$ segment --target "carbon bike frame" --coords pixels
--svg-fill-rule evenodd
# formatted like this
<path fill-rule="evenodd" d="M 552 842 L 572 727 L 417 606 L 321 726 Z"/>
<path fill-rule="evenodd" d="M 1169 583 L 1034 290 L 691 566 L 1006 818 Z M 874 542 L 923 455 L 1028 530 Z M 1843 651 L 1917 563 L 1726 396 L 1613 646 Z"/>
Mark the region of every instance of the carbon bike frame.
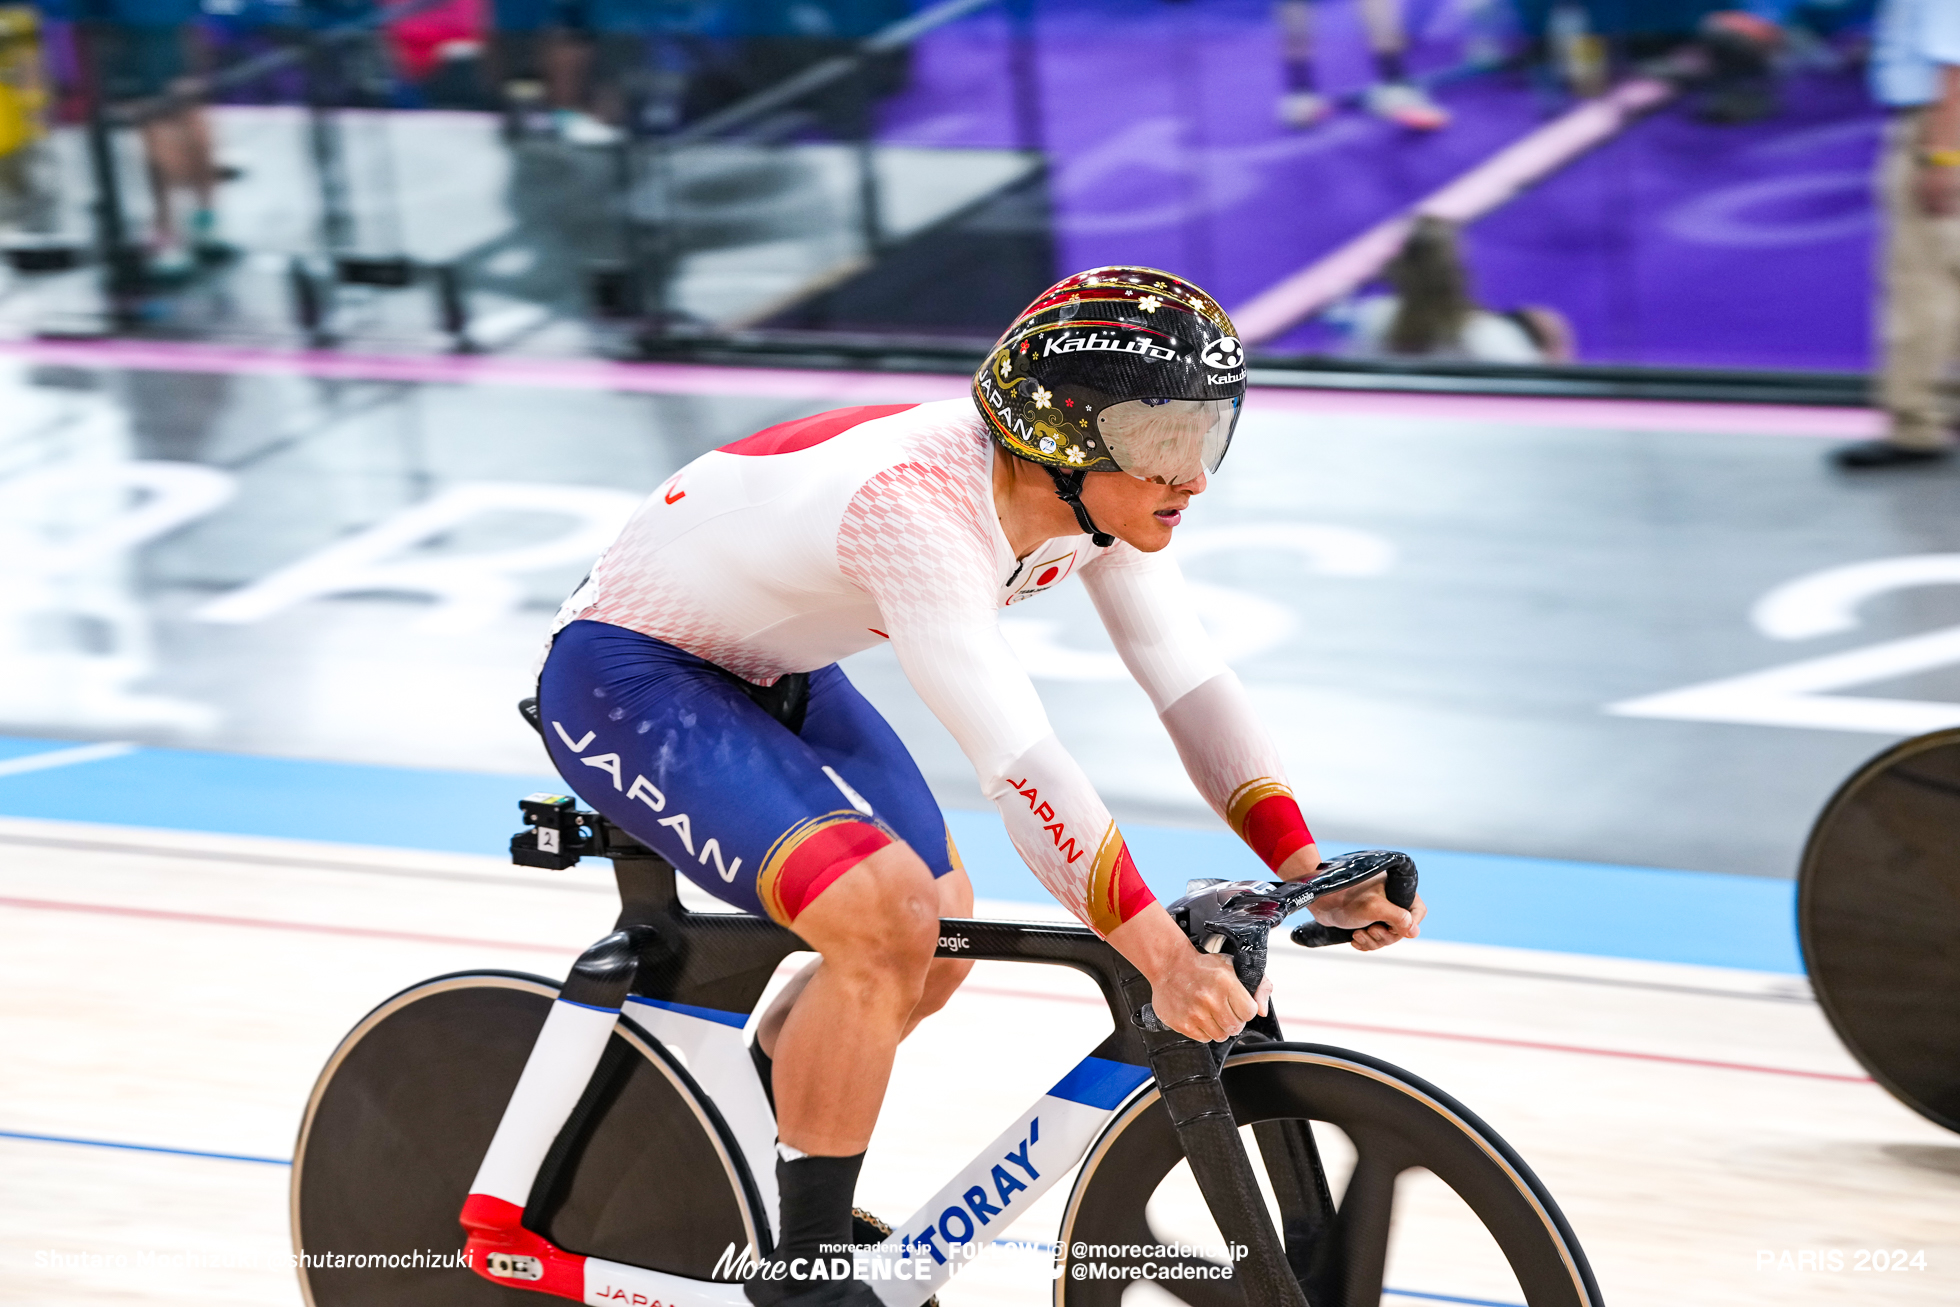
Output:
<path fill-rule="evenodd" d="M 675 867 L 601 819 L 575 814 L 591 833 L 547 820 L 513 842 L 513 852 L 534 865 L 569 866 L 582 852 L 611 857 L 624 906 L 614 929 L 576 962 L 536 1042 L 462 1210 L 472 1268 L 494 1282 L 588 1302 L 670 1307 L 745 1307 L 739 1265 L 730 1265 L 730 1280 L 700 1280 L 567 1252 L 521 1224 L 531 1194 L 550 1190 L 558 1168 L 577 1164 L 576 1156 L 553 1156 L 553 1145 L 585 1093 L 614 1029 L 624 1020 L 680 1054 L 707 1098 L 705 1127 L 742 1183 L 754 1246 L 722 1260 L 769 1254 L 776 1234 L 775 1121 L 741 1032 L 782 959 L 809 946 L 788 929 L 753 915 L 691 912 L 678 899 Z M 917 1307 L 1076 1164 L 1124 1104 L 1151 1084 L 1150 1052 L 1132 1017 L 1148 997 L 1148 982 L 1092 931 L 1076 926 L 945 918 L 936 957 L 1068 965 L 1093 979 L 1111 1011 L 1114 1031 L 962 1168 L 860 1264 L 860 1272 L 887 1307 Z M 1260 1033 L 1278 1039 L 1277 1024 L 1266 1018 Z"/>

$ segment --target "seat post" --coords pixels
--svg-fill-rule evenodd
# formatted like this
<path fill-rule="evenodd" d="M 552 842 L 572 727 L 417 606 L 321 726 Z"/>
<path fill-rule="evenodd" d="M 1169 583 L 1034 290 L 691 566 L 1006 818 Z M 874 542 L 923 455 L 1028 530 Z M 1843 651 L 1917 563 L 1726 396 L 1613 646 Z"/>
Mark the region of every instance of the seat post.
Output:
<path fill-rule="evenodd" d="M 663 926 L 686 911 L 679 902 L 675 868 L 667 859 L 652 851 L 637 847 L 630 851 L 609 851 L 622 906 L 615 930 L 638 925 Z"/>

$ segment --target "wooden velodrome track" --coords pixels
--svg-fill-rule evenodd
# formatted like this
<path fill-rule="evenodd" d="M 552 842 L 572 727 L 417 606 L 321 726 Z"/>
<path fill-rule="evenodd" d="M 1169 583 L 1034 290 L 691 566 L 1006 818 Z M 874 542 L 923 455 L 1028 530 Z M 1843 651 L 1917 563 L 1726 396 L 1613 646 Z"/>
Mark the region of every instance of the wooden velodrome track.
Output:
<path fill-rule="evenodd" d="M 287 1254 L 286 1186 L 295 1125 L 316 1072 L 342 1034 L 373 1004 L 408 983 L 449 970 L 495 966 L 559 976 L 582 945 L 606 930 L 614 906 L 604 864 L 545 874 L 469 857 L 10 819 L 0 827 L 0 1269 L 0 1301 L 11 1303 L 295 1304 L 300 1299 Z M 1276 949 L 1278 1006 L 1293 1038 L 1354 1047 L 1400 1064 L 1452 1092 L 1510 1139 L 1560 1198 L 1613 1304 L 1952 1303 L 1960 1298 L 1960 1142 L 1893 1102 L 1843 1052 L 1797 977 L 1417 941 L 1380 957 Z M 1106 1015 L 1082 978 L 1056 969 L 983 963 L 964 992 L 905 1047 L 859 1200 L 892 1218 L 903 1214 L 1092 1043 Z M 1481 1233 L 1451 1222 L 1451 1197 L 1407 1178 L 1386 1301 L 1518 1303 L 1519 1295 Z M 1047 1252 L 1039 1246 L 984 1260 L 944 1296 L 949 1307 L 1045 1303 Z M 1924 1251 L 1924 1270 L 1855 1271 L 1858 1250 Z M 1064 1185 L 1008 1237 L 1051 1241 Z M 1163 1227 L 1203 1234 L 1184 1209 L 1159 1213 Z M 1029 916 L 1020 905 L 995 905 L 994 915 Z"/>

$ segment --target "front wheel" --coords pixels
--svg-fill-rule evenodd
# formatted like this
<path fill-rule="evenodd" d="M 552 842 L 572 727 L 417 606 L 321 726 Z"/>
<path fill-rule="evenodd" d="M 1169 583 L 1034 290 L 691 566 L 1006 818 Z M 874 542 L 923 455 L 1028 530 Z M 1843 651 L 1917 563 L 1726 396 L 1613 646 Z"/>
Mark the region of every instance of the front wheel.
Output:
<path fill-rule="evenodd" d="M 1551 1196 L 1517 1154 L 1472 1112 L 1414 1075 L 1360 1054 L 1314 1044 L 1254 1044 L 1230 1057 L 1222 1076 L 1237 1122 L 1250 1128 L 1254 1168 L 1269 1184 L 1288 1258 L 1312 1307 L 1376 1307 L 1392 1262 L 1422 1275 L 1423 1282 L 1393 1286 L 1464 1301 L 1518 1301 L 1533 1307 L 1598 1307 L 1603 1302 L 1584 1254 Z M 1126 1287 L 1148 1279 L 1194 1307 L 1240 1307 L 1244 1300 L 1223 1262 L 1192 1254 L 1192 1246 L 1219 1243 L 1158 1094 L 1153 1087 L 1125 1106 L 1091 1148 L 1063 1216 L 1058 1249 L 1056 1307 L 1119 1307 Z M 1353 1159 L 1344 1188 L 1330 1185 L 1327 1173 Z M 1323 1146 L 1334 1166 L 1323 1167 Z"/>

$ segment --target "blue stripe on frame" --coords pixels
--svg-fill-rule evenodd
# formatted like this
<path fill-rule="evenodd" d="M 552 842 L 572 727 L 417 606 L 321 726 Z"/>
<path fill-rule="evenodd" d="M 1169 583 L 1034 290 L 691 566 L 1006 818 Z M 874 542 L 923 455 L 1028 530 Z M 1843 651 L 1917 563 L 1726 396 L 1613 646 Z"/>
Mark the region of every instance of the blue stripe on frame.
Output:
<path fill-rule="evenodd" d="M 614 1015 L 619 1015 L 620 1009 L 582 1003 L 567 998 L 560 994 L 555 1001 L 565 1004 Z"/>
<path fill-rule="evenodd" d="M 633 995 L 628 1001 L 675 1012 L 684 1015 L 741 1029 L 746 1026 L 747 1014 L 703 1007 Z"/>
<path fill-rule="evenodd" d="M 1148 1068 L 1090 1056 L 1083 1059 L 1048 1092 L 1051 1096 L 1106 1110 L 1113 1110 L 1152 1076 Z"/>

